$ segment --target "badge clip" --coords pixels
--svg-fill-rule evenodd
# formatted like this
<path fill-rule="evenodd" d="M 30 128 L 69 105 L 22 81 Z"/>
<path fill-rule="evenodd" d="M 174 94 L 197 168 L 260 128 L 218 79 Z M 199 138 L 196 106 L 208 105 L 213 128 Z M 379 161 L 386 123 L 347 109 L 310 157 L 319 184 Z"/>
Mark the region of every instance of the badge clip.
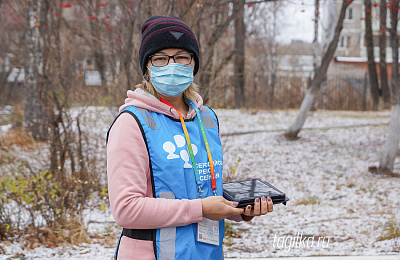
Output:
<path fill-rule="evenodd" d="M 202 191 L 200 186 L 197 188 L 199 189 L 198 194 L 199 197 L 202 197 L 203 195 L 203 191 Z"/>

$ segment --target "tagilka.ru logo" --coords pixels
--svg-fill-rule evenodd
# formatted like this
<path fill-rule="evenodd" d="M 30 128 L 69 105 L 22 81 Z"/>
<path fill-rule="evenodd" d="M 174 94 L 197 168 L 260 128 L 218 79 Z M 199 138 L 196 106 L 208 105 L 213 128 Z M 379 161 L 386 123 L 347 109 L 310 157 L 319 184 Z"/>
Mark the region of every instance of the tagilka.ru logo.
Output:
<path fill-rule="evenodd" d="M 179 153 L 179 155 L 175 153 L 177 149 L 177 147 L 180 148 L 186 147 L 186 141 L 183 135 L 175 135 L 174 138 L 175 144 L 169 141 L 165 142 L 163 145 L 163 149 L 168 153 L 167 158 L 168 159 L 174 159 L 181 158 L 184 162 L 184 168 L 192 168 L 192 166 L 189 162 L 189 155 L 186 149 L 182 149 Z M 190 146 L 192 146 L 193 154 L 196 155 L 198 151 L 197 145 L 193 144 Z"/>
<path fill-rule="evenodd" d="M 321 237 L 307 236 L 303 236 L 303 233 L 297 232 L 298 233 L 294 236 L 285 236 L 279 237 L 275 234 L 273 243 L 273 247 L 276 248 L 280 248 L 280 249 L 284 248 L 284 251 L 288 252 L 292 248 L 327 248 L 329 247 L 329 243 L 330 237 Z"/>

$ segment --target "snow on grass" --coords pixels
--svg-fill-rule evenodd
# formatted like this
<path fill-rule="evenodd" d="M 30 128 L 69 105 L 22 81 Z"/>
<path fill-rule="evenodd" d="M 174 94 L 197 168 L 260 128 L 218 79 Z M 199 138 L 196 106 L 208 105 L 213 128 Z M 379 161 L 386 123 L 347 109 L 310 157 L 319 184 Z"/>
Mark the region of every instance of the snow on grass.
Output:
<path fill-rule="evenodd" d="M 286 130 L 291 123 L 293 123 L 298 113 L 298 110 L 272 111 L 257 112 L 245 110 L 234 110 L 218 109 L 216 110 L 221 126 L 221 133 L 225 134 L 239 132 L 261 130 Z M 390 111 L 370 112 L 342 111 L 318 111 L 317 113 L 311 112 L 308 117 L 306 122 L 303 128 L 318 128 L 359 125 L 376 124 L 388 124 L 390 117 Z"/>
<path fill-rule="evenodd" d="M 231 223 L 241 236 L 232 239 L 233 245 L 225 248 L 226 256 L 232 257 L 310 256 L 315 255 L 364 255 L 393 254 L 399 251 L 400 238 L 377 242 L 378 238 L 384 233 L 384 226 L 392 217 L 400 224 L 400 179 L 374 175 L 368 172 L 368 167 L 378 163 L 380 150 L 385 140 L 387 125 L 390 114 L 386 112 L 372 113 L 341 112 L 331 111 L 313 113 L 305 127 L 347 126 L 351 124 L 360 125 L 382 123 L 382 126 L 372 126 L 325 130 L 310 130 L 301 132 L 301 139 L 294 141 L 287 141 L 281 133 L 271 132 L 223 137 L 225 168 L 224 176 L 230 175 L 229 168 L 241 157 L 234 179 L 260 178 L 269 182 L 286 193 L 290 200 L 286 207 L 282 205 L 275 205 L 274 212 L 255 219 L 249 223 Z M 304 237 L 311 237 L 317 242 L 319 238 L 325 238 L 326 249 L 322 246 L 309 248 L 300 243 L 289 245 L 300 234 Z M 257 112 L 253 119 L 259 114 L 264 118 L 275 118 L 278 127 L 292 115 L 289 111 L 263 115 Z M 235 121 L 227 121 L 225 129 L 235 129 Z M 394 171 L 400 172 L 400 163 L 397 159 Z M 251 124 L 249 115 L 245 119 L 246 124 Z M 329 247 L 326 243 L 329 237 Z M 225 123 L 222 119 L 221 124 Z"/>
<path fill-rule="evenodd" d="M 226 257 L 273 257 L 296 256 L 337 255 L 365 255 L 398 254 L 400 249 L 400 237 L 379 241 L 388 231 L 388 223 L 396 223 L 400 229 L 400 179 L 386 176 L 375 175 L 368 172 L 368 166 L 378 165 L 380 151 L 384 143 L 391 111 L 373 112 L 354 112 L 320 111 L 311 113 L 305 125 L 306 130 L 300 132 L 301 139 L 294 141 L 287 141 L 283 136 L 283 132 L 294 120 L 297 114 L 297 110 L 252 112 L 245 110 L 236 110 L 216 109 L 221 128 L 224 156 L 224 176 L 236 180 L 252 178 L 260 178 L 269 182 L 286 193 L 290 200 L 287 205 L 275 205 L 273 212 L 247 223 L 230 222 L 233 229 L 238 235 L 231 237 L 224 250 Z M 108 208 L 106 211 L 88 211 L 85 220 L 94 243 L 54 248 L 39 247 L 32 251 L 23 250 L 18 242 L 0 242 L 7 254 L 2 260 L 21 252 L 27 259 L 42 258 L 65 259 L 112 259 L 120 229 L 114 223 Z M 90 129 L 97 140 L 94 147 L 100 151 L 105 149 L 104 138 L 107 130 L 115 115 L 109 111 L 92 108 L 85 112 L 91 120 L 85 120 L 84 129 Z M 225 134 L 251 131 L 255 130 L 270 130 L 265 132 L 229 136 Z M 99 162 L 105 167 L 105 152 L 99 152 Z M 395 162 L 395 172 L 400 172 L 400 157 Z M 338 126 L 359 125 L 353 128 L 338 128 Z M 293 243 L 301 237 L 305 243 Z M 232 176 L 232 168 L 236 167 L 239 158 L 235 175 Z"/>

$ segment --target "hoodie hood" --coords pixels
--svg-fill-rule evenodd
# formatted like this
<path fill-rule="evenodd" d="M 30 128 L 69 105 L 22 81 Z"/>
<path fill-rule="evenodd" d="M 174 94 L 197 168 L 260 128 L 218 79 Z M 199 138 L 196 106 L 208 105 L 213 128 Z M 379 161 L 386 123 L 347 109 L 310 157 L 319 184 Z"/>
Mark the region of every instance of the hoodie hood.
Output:
<path fill-rule="evenodd" d="M 124 109 L 129 106 L 133 106 L 145 109 L 166 115 L 179 120 L 179 115 L 176 110 L 172 107 L 162 102 L 152 95 L 144 91 L 143 89 L 138 88 L 134 91 L 128 90 L 124 105 L 120 106 L 119 111 L 120 113 Z M 203 105 L 203 100 L 200 95 L 196 93 L 197 97 L 195 103 L 200 111 Z M 195 110 L 189 106 L 189 110 L 186 119 L 192 119 L 196 114 Z"/>

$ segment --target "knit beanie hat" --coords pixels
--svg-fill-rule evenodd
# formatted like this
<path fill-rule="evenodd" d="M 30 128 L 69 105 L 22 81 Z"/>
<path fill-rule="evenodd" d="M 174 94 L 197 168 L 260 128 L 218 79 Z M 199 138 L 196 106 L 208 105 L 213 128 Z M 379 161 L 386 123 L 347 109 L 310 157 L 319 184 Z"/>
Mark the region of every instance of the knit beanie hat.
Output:
<path fill-rule="evenodd" d="M 193 54 L 195 64 L 193 72 L 195 76 L 199 68 L 199 46 L 196 38 L 193 32 L 188 25 L 185 24 L 181 19 L 177 17 L 153 16 L 144 23 L 142 27 L 142 38 L 139 53 L 139 60 L 143 75 L 146 73 L 149 56 L 164 49 L 173 48 L 177 48 L 185 50 Z"/>

